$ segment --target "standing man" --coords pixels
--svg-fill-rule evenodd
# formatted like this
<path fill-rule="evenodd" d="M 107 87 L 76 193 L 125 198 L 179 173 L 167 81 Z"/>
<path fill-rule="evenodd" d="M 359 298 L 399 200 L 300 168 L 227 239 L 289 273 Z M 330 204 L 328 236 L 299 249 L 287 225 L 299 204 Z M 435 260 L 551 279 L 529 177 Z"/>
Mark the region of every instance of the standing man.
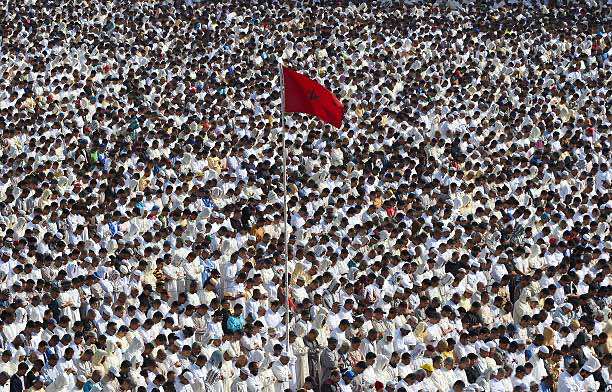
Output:
<path fill-rule="evenodd" d="M 234 380 L 231 386 L 231 392 L 247 392 L 248 390 L 248 384 L 247 380 L 249 379 L 249 370 L 245 367 L 240 370 L 238 379 Z"/>
<path fill-rule="evenodd" d="M 283 392 L 290 388 L 290 382 L 292 378 L 288 364 L 289 362 L 289 357 L 287 352 L 282 352 L 280 356 L 279 360 L 275 361 L 272 367 L 272 372 L 276 379 L 275 386 L 275 392 Z"/>
<path fill-rule="evenodd" d="M 328 346 L 321 351 L 320 358 L 321 373 L 320 378 L 320 385 L 322 385 L 326 380 L 330 379 L 332 371 L 338 368 L 338 364 L 339 356 L 336 350 L 338 341 L 335 337 L 328 338 Z"/>
<path fill-rule="evenodd" d="M 318 341 L 318 333 L 315 329 L 311 329 L 307 335 L 305 336 L 304 343 L 308 350 L 308 363 L 309 375 L 314 379 L 316 383 L 319 383 L 320 377 L 320 364 L 319 362 L 321 350 L 321 346 Z"/>

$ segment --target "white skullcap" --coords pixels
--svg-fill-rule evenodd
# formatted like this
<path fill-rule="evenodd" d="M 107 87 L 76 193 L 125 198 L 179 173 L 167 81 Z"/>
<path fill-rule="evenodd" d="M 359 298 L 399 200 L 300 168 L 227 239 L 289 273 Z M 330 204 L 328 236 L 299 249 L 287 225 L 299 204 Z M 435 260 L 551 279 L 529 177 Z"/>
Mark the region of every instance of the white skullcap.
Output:
<path fill-rule="evenodd" d="M 596 372 L 600 367 L 601 366 L 599 361 L 595 358 L 591 357 L 585 363 L 582 367 L 582 370 L 584 370 L 591 373 Z"/>
<path fill-rule="evenodd" d="M 489 348 L 486 343 L 480 342 L 480 341 L 476 343 L 476 349 L 478 350 L 482 350 L 488 352 L 489 350 Z"/>
<path fill-rule="evenodd" d="M 549 354 L 549 350 L 546 346 L 542 346 L 539 348 L 539 352 L 545 354 Z"/>
<path fill-rule="evenodd" d="M 194 381 L 194 375 L 190 372 L 185 372 L 183 375 L 183 376 L 189 383 L 193 383 Z"/>

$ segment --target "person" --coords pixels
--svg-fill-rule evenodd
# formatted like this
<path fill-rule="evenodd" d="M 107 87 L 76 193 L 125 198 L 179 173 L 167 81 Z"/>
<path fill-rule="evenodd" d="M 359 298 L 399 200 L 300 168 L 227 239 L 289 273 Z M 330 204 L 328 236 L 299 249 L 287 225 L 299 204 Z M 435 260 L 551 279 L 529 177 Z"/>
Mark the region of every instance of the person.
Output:
<path fill-rule="evenodd" d="M 466 386 L 465 382 L 461 380 L 457 380 L 453 385 L 452 390 L 454 392 L 462 392 Z"/>
<path fill-rule="evenodd" d="M 542 346 L 531 356 L 530 361 L 533 366 L 533 371 L 532 375 L 535 381 L 539 384 L 543 378 L 550 376 L 545 366 L 546 360 L 550 354 L 549 348 Z"/>
<path fill-rule="evenodd" d="M 26 374 L 29 368 L 25 362 L 21 362 L 17 367 L 17 372 L 11 376 L 10 381 L 10 392 L 22 392 L 27 390 L 31 386 L 26 384 Z"/>
<path fill-rule="evenodd" d="M 593 374 L 594 373 L 599 370 L 600 364 L 598 360 L 593 358 L 589 358 L 589 360 L 581 367 L 579 371 L 574 377 L 575 381 L 577 385 L 581 390 L 590 391 L 595 391 L 599 390 L 600 383 L 594 379 Z"/>
<path fill-rule="evenodd" d="M 338 369 L 338 362 L 339 356 L 336 350 L 337 348 L 338 340 L 331 336 L 328 340 L 328 345 L 321 352 L 319 361 L 321 368 L 320 385 L 322 385 L 324 381 L 330 379 L 332 370 Z"/>
<path fill-rule="evenodd" d="M 304 385 L 306 377 L 308 377 L 309 373 L 308 364 L 308 349 L 304 342 L 304 338 L 296 335 L 295 338 L 292 349 L 293 353 L 296 358 L 295 369 L 296 369 L 295 376 L 295 384 L 296 388 L 300 388 Z"/>
<path fill-rule="evenodd" d="M 578 373 L 579 368 L 577 362 L 572 362 L 566 369 L 566 370 L 562 372 L 559 378 L 558 385 L 558 391 L 563 392 L 569 392 L 575 390 L 579 390 L 580 385 L 577 381 L 576 377 Z"/>
<path fill-rule="evenodd" d="M 206 391 L 209 392 L 219 392 L 223 391 L 223 381 L 221 377 L 221 368 L 223 364 L 223 355 L 220 350 L 215 350 L 212 354 L 207 364 L 207 369 L 205 381 L 203 384 Z"/>
<path fill-rule="evenodd" d="M 339 369 L 334 369 L 336 370 L 331 371 L 329 378 L 326 379 L 321 385 L 321 392 L 334 392 L 339 391 L 341 390 L 339 384 L 341 380 L 341 375 Z"/>
<path fill-rule="evenodd" d="M 279 359 L 275 361 L 272 365 L 272 371 L 276 380 L 274 384 L 274 392 L 283 392 L 289 388 L 290 382 L 293 376 L 290 372 L 288 364 L 289 362 L 289 357 L 287 352 L 281 352 Z"/>
<path fill-rule="evenodd" d="M 232 385 L 231 386 L 231 392 L 247 392 L 248 390 L 248 385 L 247 381 L 249 377 L 249 370 L 243 367 L 240 371 L 239 378 L 233 381 Z"/>
<path fill-rule="evenodd" d="M 320 356 L 322 348 L 318 341 L 318 333 L 315 329 L 311 329 L 306 336 L 304 340 L 305 345 L 308 350 L 308 373 L 315 381 L 317 386 L 320 385 L 319 383 L 321 371 L 320 368 Z"/>

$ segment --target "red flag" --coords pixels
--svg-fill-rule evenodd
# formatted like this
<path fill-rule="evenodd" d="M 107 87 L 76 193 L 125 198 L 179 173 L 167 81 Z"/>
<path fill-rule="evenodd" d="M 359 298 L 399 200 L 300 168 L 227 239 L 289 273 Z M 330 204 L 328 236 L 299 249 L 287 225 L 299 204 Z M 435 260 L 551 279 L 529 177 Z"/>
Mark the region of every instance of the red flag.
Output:
<path fill-rule="evenodd" d="M 344 111 L 344 107 L 340 102 L 332 93 L 315 81 L 289 68 L 282 67 L 285 93 L 284 96 L 284 107 L 285 112 L 297 112 L 311 114 L 316 116 L 323 121 L 332 125 L 337 128 L 341 127 Z"/>

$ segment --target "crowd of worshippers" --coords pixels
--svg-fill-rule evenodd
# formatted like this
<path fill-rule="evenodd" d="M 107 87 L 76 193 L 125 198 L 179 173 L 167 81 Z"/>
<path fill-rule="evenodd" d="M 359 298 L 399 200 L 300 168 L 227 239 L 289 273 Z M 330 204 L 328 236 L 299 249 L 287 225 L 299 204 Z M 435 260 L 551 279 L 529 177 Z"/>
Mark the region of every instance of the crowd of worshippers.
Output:
<path fill-rule="evenodd" d="M 602 2 L 474 1 L 297 1 L 28 0 L 11 2 L 3 12 L 0 51 L 0 391 L 113 392 L 433 392 L 579 392 L 609 391 L 612 341 L 610 261 L 611 251 L 611 62 L 610 7 Z M 345 106 L 345 121 L 339 130 L 306 115 L 288 115 L 282 130 L 279 62 L 317 80 L 336 95 Z M 283 195 L 287 192 L 289 265 L 285 268 Z M 282 187 L 282 139 L 286 133 L 288 186 Z"/>

